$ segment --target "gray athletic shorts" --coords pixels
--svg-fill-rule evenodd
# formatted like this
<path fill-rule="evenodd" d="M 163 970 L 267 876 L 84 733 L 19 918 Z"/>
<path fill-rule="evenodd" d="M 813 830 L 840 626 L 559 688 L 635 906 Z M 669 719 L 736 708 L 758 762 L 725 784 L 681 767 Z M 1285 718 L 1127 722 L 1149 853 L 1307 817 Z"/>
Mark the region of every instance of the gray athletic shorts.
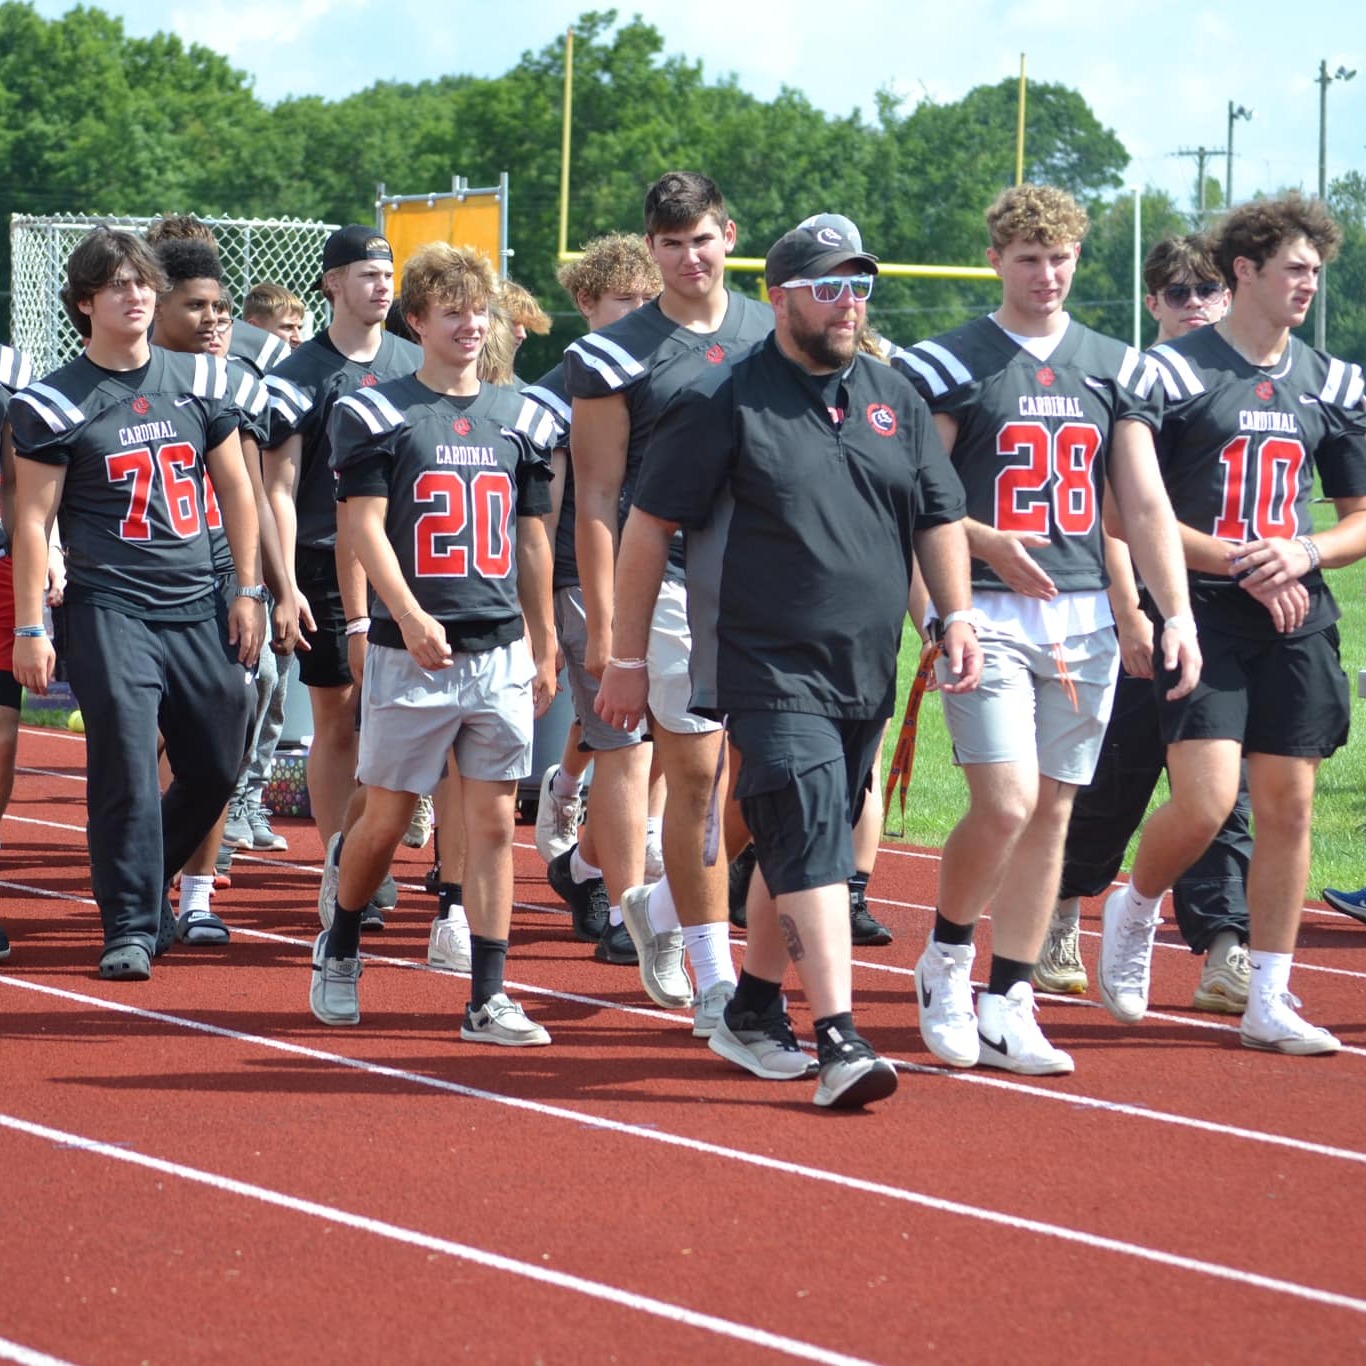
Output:
<path fill-rule="evenodd" d="M 529 775 L 532 763 L 534 666 L 524 638 L 506 645 L 473 654 L 456 654 L 450 668 L 428 673 L 404 649 L 369 644 L 362 687 L 362 711 L 357 778 L 362 784 L 421 795 L 435 790 L 452 745 L 461 775 L 475 780 L 494 781 L 518 780 Z"/>
<path fill-rule="evenodd" d="M 560 646 L 563 652 L 573 708 L 582 729 L 581 747 L 590 751 L 607 751 L 631 747 L 642 742 L 644 721 L 629 731 L 611 728 L 593 710 L 600 682 L 584 668 L 587 642 L 587 629 L 581 588 L 575 585 L 557 590 L 554 596 L 555 625 Z"/>
<path fill-rule="evenodd" d="M 652 621 L 647 651 L 649 679 L 649 709 L 654 722 L 663 729 L 675 733 L 707 733 L 721 729 L 719 723 L 693 714 L 690 710 L 692 688 L 689 670 L 691 635 L 687 617 L 686 585 L 673 580 L 665 580 L 661 586 Z"/>
<path fill-rule="evenodd" d="M 976 764 L 1037 761 L 1040 775 L 1079 787 L 1089 784 L 1098 762 L 1113 701 L 1119 656 L 1116 632 L 1108 628 L 1067 638 L 1061 645 L 1037 645 L 986 634 L 982 640 L 984 662 L 981 683 L 976 690 L 963 694 L 940 693 L 957 764 Z M 939 683 L 952 681 L 946 658 L 935 661 Z"/>

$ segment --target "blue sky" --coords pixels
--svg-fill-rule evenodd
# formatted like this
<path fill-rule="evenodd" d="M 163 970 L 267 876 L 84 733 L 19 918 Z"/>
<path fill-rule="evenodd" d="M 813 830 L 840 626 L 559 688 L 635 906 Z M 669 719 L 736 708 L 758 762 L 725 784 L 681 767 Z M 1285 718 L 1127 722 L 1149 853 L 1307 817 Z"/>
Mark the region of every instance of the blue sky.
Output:
<path fill-rule="evenodd" d="M 640 15 L 662 32 L 667 52 L 702 61 L 708 79 L 733 72 L 745 90 L 767 99 L 786 82 L 829 113 L 873 112 L 875 91 L 886 87 L 906 99 L 956 100 L 974 86 L 1017 76 L 1023 52 L 1030 78 L 1075 87 L 1132 154 L 1128 180 L 1188 198 L 1195 181 L 1195 161 L 1170 155 L 1183 147 L 1224 147 L 1229 100 L 1255 110 L 1254 118 L 1235 125 L 1234 199 L 1287 186 L 1317 188 L 1319 59 L 1359 71 L 1355 80 L 1331 85 L 1328 92 L 1328 177 L 1366 168 L 1366 37 L 1357 3 L 1328 0 L 1298 6 L 1252 0 L 1237 5 L 1115 0 L 953 0 L 934 6 L 900 0 L 803 0 L 735 6 L 628 0 L 619 12 Z M 128 32 L 141 35 L 168 29 L 221 52 L 253 77 L 258 95 L 271 102 L 292 94 L 347 95 L 380 80 L 416 80 L 451 73 L 497 75 L 516 63 L 521 53 L 557 41 L 580 12 L 596 6 L 583 0 L 453 0 L 449 3 L 387 0 L 90 0 L 123 18 Z M 37 0 L 37 12 L 53 18 L 72 7 L 68 0 Z M 1223 156 L 1210 167 L 1223 180 Z"/>

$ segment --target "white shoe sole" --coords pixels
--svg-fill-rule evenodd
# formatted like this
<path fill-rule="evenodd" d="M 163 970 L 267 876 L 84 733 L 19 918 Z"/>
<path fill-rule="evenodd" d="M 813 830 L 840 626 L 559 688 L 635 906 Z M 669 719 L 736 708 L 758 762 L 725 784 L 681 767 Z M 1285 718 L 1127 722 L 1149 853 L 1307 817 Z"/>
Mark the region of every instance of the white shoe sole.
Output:
<path fill-rule="evenodd" d="M 980 1044 L 979 1065 L 986 1068 L 1007 1071 L 1018 1075 L 1037 1076 L 1069 1075 L 1075 1071 L 1075 1063 L 1071 1056 L 1060 1051 L 1051 1059 L 1014 1058 L 987 1042 Z"/>
<path fill-rule="evenodd" d="M 1240 1039 L 1244 1046 L 1255 1050 L 1279 1053 L 1290 1056 L 1324 1056 L 1338 1053 L 1342 1046 L 1340 1040 L 1329 1034 L 1314 1038 L 1299 1036 L 1289 1036 L 1273 1039 L 1258 1038 L 1240 1030 Z"/>
<path fill-rule="evenodd" d="M 804 1055 L 775 1050 L 777 1057 L 792 1060 L 790 1065 L 782 1069 L 770 1068 L 722 1023 L 708 1038 L 708 1048 L 717 1055 L 762 1079 L 776 1081 L 788 1081 L 804 1079 L 810 1075 L 816 1063 Z"/>

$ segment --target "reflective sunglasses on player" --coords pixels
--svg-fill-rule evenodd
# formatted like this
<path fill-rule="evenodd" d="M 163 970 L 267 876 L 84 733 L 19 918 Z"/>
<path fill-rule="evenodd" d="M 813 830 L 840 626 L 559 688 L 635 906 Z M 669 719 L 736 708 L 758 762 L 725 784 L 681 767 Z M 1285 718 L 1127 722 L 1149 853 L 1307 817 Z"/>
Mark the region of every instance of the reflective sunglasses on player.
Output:
<path fill-rule="evenodd" d="M 1182 283 L 1169 285 L 1160 292 L 1168 307 L 1177 308 L 1183 306 L 1192 295 L 1202 302 L 1210 302 L 1222 295 L 1226 286 L 1220 281 L 1205 280 L 1195 283 Z"/>
<path fill-rule="evenodd" d="M 797 278 L 786 281 L 781 288 L 809 287 L 816 302 L 828 304 L 840 300 L 847 288 L 854 302 L 866 301 L 871 296 L 874 280 L 872 274 L 844 275 L 810 278 Z"/>

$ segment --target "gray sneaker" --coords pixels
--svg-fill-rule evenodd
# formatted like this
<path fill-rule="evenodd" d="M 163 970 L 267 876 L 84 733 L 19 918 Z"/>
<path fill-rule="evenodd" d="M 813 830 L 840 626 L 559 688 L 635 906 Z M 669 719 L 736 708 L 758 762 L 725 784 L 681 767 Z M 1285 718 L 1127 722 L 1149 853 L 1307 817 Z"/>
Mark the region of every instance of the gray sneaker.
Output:
<path fill-rule="evenodd" d="M 820 1064 L 818 1086 L 813 1098 L 814 1104 L 821 1107 L 846 1109 L 857 1108 L 889 1096 L 897 1089 L 898 1078 L 891 1064 L 878 1056 L 865 1040 L 858 1038 L 843 1044 L 837 1055 Z"/>
<path fill-rule="evenodd" d="M 363 969 L 359 958 L 331 958 L 324 956 L 329 932 L 324 929 L 315 940 L 312 953 L 312 979 L 310 991 L 310 1009 L 319 1021 L 331 1025 L 359 1024 L 358 980 Z"/>
<path fill-rule="evenodd" d="M 253 834 L 244 802 L 232 802 L 229 807 L 228 817 L 223 832 L 222 843 L 237 849 L 249 849 L 253 847 Z"/>
<path fill-rule="evenodd" d="M 339 861 L 342 836 L 340 832 L 331 837 L 326 846 L 323 868 L 318 898 L 318 912 L 320 922 L 325 930 L 330 928 L 333 920 L 339 883 Z"/>
<path fill-rule="evenodd" d="M 259 805 L 247 807 L 246 818 L 250 833 L 250 847 L 256 850 L 287 851 L 289 842 L 284 836 L 274 831 L 270 824 L 269 817 L 272 813 Z"/>
<path fill-rule="evenodd" d="M 736 988 L 734 982 L 722 981 L 714 984 L 696 996 L 693 1001 L 694 1011 L 693 1036 L 700 1038 L 710 1038 L 721 1020 L 727 1005 L 733 997 Z"/>
<path fill-rule="evenodd" d="M 637 949 L 641 982 L 647 994 L 656 1004 L 669 1010 L 689 1007 L 693 1000 L 692 983 L 684 963 L 684 947 L 681 929 L 677 928 L 656 934 L 652 930 L 648 916 L 649 886 L 637 886 L 628 889 L 622 896 L 621 908 L 624 922 Z"/>
<path fill-rule="evenodd" d="M 751 1011 L 733 1016 L 734 1022 L 723 1013 L 708 1041 L 709 1050 L 762 1078 L 777 1081 L 801 1079 L 816 1069 L 816 1061 L 805 1054 L 797 1043 L 790 1018 L 786 1014 L 785 998 L 779 997 L 763 1015 Z"/>
<path fill-rule="evenodd" d="M 490 997 L 478 1011 L 472 1012 L 467 1006 L 460 1032 L 461 1040 L 517 1047 L 526 1046 L 543 1046 L 551 1043 L 551 1037 L 545 1029 L 528 1018 L 519 1004 L 500 992 Z"/>

